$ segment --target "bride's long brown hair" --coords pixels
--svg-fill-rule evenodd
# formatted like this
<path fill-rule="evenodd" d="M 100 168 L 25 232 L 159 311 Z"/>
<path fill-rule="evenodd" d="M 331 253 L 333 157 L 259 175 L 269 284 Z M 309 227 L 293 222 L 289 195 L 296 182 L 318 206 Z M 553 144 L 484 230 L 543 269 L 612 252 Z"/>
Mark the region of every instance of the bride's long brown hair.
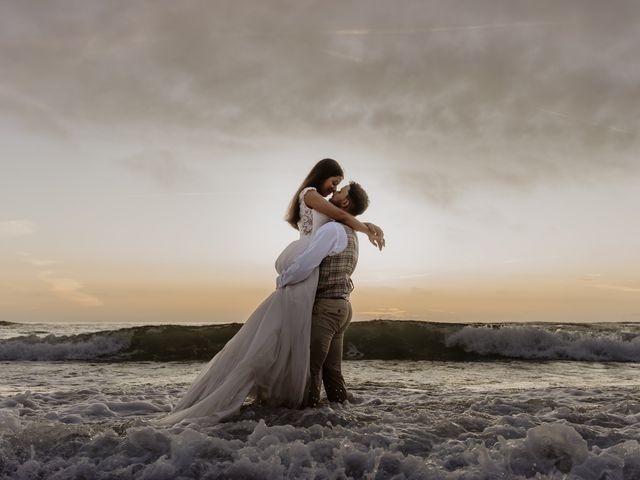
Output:
<path fill-rule="evenodd" d="M 302 190 L 308 187 L 314 187 L 319 190 L 325 180 L 331 177 L 336 176 L 344 177 L 343 170 L 336 160 L 325 158 L 317 163 L 311 170 L 294 195 L 289 206 L 287 214 L 285 218 L 288 223 L 298 231 L 298 223 L 300 219 L 299 199 L 298 198 Z"/>

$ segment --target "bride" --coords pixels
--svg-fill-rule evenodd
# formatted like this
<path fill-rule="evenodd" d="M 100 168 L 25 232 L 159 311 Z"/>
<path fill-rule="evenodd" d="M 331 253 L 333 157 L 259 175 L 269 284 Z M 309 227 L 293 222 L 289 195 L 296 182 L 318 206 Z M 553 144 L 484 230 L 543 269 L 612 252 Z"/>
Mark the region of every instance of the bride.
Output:
<path fill-rule="evenodd" d="M 308 375 L 311 316 L 318 278 L 317 267 L 308 278 L 298 283 L 276 290 L 262 302 L 231 340 L 213 358 L 203 369 L 170 414 L 159 420 L 160 424 L 170 425 L 188 418 L 206 417 L 219 421 L 237 413 L 248 395 L 252 394 L 260 405 L 298 407 L 302 404 Z M 336 220 L 366 234 L 374 245 L 382 249 L 384 242 L 382 229 L 373 224 L 360 222 L 356 218 L 329 202 L 326 197 L 334 192 L 344 177 L 343 170 L 335 160 L 323 159 L 314 166 L 294 195 L 288 211 L 287 221 L 300 232 L 300 238 L 286 247 L 276 261 L 276 269 L 279 273 L 288 267 L 307 247 L 315 231 L 326 222 Z"/>

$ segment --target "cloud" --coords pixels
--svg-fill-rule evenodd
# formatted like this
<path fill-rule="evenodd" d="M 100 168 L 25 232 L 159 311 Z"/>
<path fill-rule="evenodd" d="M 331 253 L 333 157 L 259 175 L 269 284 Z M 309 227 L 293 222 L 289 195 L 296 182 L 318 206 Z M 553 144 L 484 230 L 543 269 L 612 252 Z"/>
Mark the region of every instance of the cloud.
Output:
<path fill-rule="evenodd" d="M 588 273 L 580 277 L 580 279 L 587 282 L 591 282 L 600 278 L 603 276 L 601 273 Z"/>
<path fill-rule="evenodd" d="M 515 28 L 548 26 L 558 24 L 558 22 L 512 22 L 508 23 L 495 23 L 475 25 L 457 25 L 425 28 L 399 29 L 357 29 L 331 30 L 323 32 L 327 34 L 341 36 L 357 36 L 380 35 L 412 35 L 439 32 L 473 30 Z"/>
<path fill-rule="evenodd" d="M 0 238 L 16 237 L 34 234 L 37 230 L 36 224 L 30 221 L 26 220 L 14 220 L 8 221 L 0 222 Z"/>
<path fill-rule="evenodd" d="M 0 83 L 0 118 L 15 123 L 30 132 L 40 135 L 45 135 L 56 140 L 65 141 L 70 141 L 71 135 L 69 131 L 58 118 L 56 114 L 50 111 L 47 107 L 36 100 L 14 91 L 12 91 Z"/>
<path fill-rule="evenodd" d="M 42 267 L 47 267 L 63 263 L 59 261 L 44 259 L 36 259 L 26 252 L 21 252 L 20 255 L 25 263 L 36 267 L 37 271 L 37 278 L 48 285 L 50 291 L 59 297 L 70 302 L 86 306 L 101 306 L 104 304 L 101 299 L 84 291 L 84 286 L 82 282 L 73 278 L 59 276 L 55 271 L 48 269 L 43 270 Z"/>
<path fill-rule="evenodd" d="M 621 285 L 599 284 L 590 285 L 596 288 L 625 292 L 636 293 L 640 292 L 640 288 Z"/>
<path fill-rule="evenodd" d="M 426 311 L 431 312 L 438 313 L 453 314 L 457 313 L 455 311 L 436 309 L 426 309 Z"/>
<path fill-rule="evenodd" d="M 198 177 L 188 164 L 177 159 L 172 152 L 162 151 L 154 152 L 142 152 L 120 161 L 124 167 L 137 174 L 144 176 L 160 187 L 168 189 L 172 189 L 184 186 L 189 186 L 195 183 Z"/>
<path fill-rule="evenodd" d="M 511 259 L 506 259 L 502 261 L 502 263 L 507 264 L 522 264 L 527 263 L 532 261 L 532 258 L 509 258 Z"/>
<path fill-rule="evenodd" d="M 49 285 L 51 291 L 58 296 L 73 303 L 88 306 L 102 306 L 103 302 L 98 298 L 83 291 L 84 285 L 76 279 L 59 277 L 55 276 L 55 273 L 51 271 L 42 271 L 37 274 L 39 279 Z"/>
<path fill-rule="evenodd" d="M 637 94 L 640 36 L 635 20 L 640 13 L 640 4 L 631 0 L 617 0 L 614 5 L 596 0 L 521 2 L 498 0 L 482 2 L 402 0 L 391 5 L 388 1 L 300 3 L 289 0 L 233 2 L 196 0 L 186 3 L 161 0 L 152 3 L 108 2 L 67 0 L 53 4 L 29 1 L 4 3 L 0 9 L 0 58 L 12 67 L 2 75 L 10 90 L 35 100 L 55 116 L 135 131 L 151 128 L 210 138 L 218 135 L 257 140 L 278 136 L 285 139 L 332 138 L 353 142 L 392 162 L 398 173 L 393 181 L 410 187 L 443 206 L 452 203 L 468 188 L 481 183 L 520 189 L 558 180 L 584 180 L 640 174 L 636 154 L 640 145 L 640 98 Z M 160 185 L 171 185 L 169 171 L 181 176 L 181 168 L 167 159 L 158 167 L 143 166 Z"/>
<path fill-rule="evenodd" d="M 48 266 L 59 264 L 62 262 L 51 260 L 43 260 L 28 258 L 24 260 L 26 264 L 27 263 L 33 266 L 39 267 Z"/>
<path fill-rule="evenodd" d="M 219 190 L 221 191 L 197 192 L 178 192 L 155 194 L 133 194 L 127 195 L 127 197 L 134 198 L 162 198 L 167 196 L 190 197 L 219 197 L 242 196 L 246 196 L 247 192 L 237 190 L 233 191 L 229 190 L 227 191 Z M 257 195 L 271 195 L 275 192 L 272 190 L 262 190 L 252 189 L 250 194 Z"/>
<path fill-rule="evenodd" d="M 400 319 L 405 318 L 408 312 L 409 311 L 394 307 L 390 307 L 388 308 L 379 308 L 374 310 L 368 311 L 359 311 L 358 314 L 363 315 L 372 316 L 376 318 L 395 319 Z"/>
<path fill-rule="evenodd" d="M 366 59 L 362 57 L 357 56 L 348 54 L 349 53 L 343 53 L 334 51 L 324 50 L 324 52 L 328 55 L 332 56 L 353 62 L 360 63 L 362 63 L 366 61 Z"/>
<path fill-rule="evenodd" d="M 30 253 L 26 252 L 20 252 L 18 255 L 21 257 L 23 262 L 36 267 L 41 267 L 54 265 L 62 263 L 62 262 L 54 260 L 42 259 L 38 259 L 33 257 Z"/>
<path fill-rule="evenodd" d="M 387 277 L 387 279 L 392 280 L 397 280 L 412 279 L 428 277 L 432 275 L 432 273 L 428 272 L 420 272 L 422 273 L 417 273 L 411 274 L 401 275 L 393 277 Z"/>

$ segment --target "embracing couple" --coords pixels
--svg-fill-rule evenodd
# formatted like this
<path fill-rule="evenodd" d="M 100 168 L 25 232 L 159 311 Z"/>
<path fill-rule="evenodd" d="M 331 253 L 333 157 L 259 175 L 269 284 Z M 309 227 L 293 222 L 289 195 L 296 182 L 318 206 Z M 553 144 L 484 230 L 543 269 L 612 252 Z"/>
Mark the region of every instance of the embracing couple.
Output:
<path fill-rule="evenodd" d="M 315 165 L 293 197 L 286 220 L 299 231 L 301 237 L 286 247 L 276 261 L 276 290 L 260 304 L 236 334 L 204 368 L 168 416 L 160 420 L 160 424 L 172 424 L 188 418 L 207 417 L 219 421 L 237 413 L 248 396 L 252 396 L 261 405 L 296 408 L 317 405 L 323 381 L 329 401 L 344 402 L 348 397 L 341 369 L 343 335 L 351 319 L 349 296 L 353 288 L 351 277 L 358 260 L 358 240 L 355 231 L 365 233 L 372 244 L 382 250 L 385 242 L 382 230 L 374 224 L 360 222 L 356 217 L 365 211 L 369 202 L 367 194 L 359 184 L 352 182 L 336 191 L 344 177 L 343 170 L 335 160 L 325 158 Z"/>

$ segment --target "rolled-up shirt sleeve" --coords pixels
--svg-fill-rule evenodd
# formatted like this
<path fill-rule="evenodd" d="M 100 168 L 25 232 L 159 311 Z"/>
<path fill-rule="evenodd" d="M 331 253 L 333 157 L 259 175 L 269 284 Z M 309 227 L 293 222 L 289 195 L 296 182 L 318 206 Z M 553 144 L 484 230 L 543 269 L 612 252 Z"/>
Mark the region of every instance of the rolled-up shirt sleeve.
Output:
<path fill-rule="evenodd" d="M 311 273 L 322 261 L 326 257 L 340 253 L 346 249 L 348 243 L 348 239 L 345 228 L 342 224 L 335 222 L 329 222 L 318 229 L 314 235 L 308 247 L 295 259 L 293 263 L 280 274 L 276 279 L 276 288 L 282 288 L 288 285 L 300 282 L 307 278 Z"/>

